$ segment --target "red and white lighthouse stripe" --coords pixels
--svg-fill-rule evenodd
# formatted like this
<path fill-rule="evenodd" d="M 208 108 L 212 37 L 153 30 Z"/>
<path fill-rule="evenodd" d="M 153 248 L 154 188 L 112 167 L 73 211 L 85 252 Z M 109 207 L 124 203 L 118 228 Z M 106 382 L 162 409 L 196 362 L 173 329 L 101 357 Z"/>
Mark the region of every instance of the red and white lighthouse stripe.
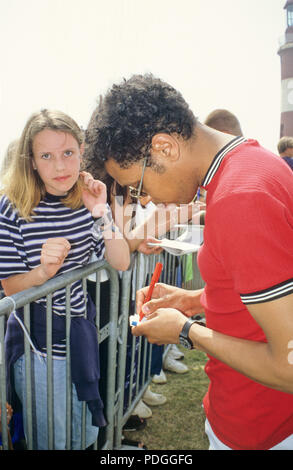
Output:
<path fill-rule="evenodd" d="M 281 118 L 280 137 L 285 136 L 289 136 L 293 137 L 293 0 L 287 0 L 284 9 L 286 9 L 287 15 L 287 27 L 285 32 L 285 36 L 278 52 L 281 60 L 281 85 L 282 89 L 281 104 Z"/>

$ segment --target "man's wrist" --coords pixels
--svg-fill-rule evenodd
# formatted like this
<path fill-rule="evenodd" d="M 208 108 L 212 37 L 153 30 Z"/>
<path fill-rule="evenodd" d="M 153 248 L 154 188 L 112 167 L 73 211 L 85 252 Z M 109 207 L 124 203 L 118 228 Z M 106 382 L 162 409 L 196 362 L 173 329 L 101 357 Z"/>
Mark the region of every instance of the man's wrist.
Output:
<path fill-rule="evenodd" d="M 204 312 L 204 308 L 200 301 L 202 295 L 204 291 L 204 288 L 203 288 L 192 291 L 193 290 L 187 291 L 190 292 L 190 299 L 192 303 L 192 305 L 198 309 L 197 312 Z"/>
<path fill-rule="evenodd" d="M 206 325 L 204 317 L 202 321 L 195 320 L 192 325 L 189 332 L 191 341 L 192 341 L 194 349 L 201 350 L 203 349 L 200 345 L 200 339 L 202 336 L 202 332 L 207 330 Z"/>
<path fill-rule="evenodd" d="M 196 328 L 198 328 L 198 326 L 205 327 L 206 327 L 205 320 L 204 318 L 195 318 L 193 319 L 187 319 L 185 323 L 184 323 L 179 335 L 179 340 L 180 344 L 189 349 L 199 349 L 199 346 L 197 341 L 196 340 Z M 201 316 L 197 316 L 195 317 L 199 317 Z"/>

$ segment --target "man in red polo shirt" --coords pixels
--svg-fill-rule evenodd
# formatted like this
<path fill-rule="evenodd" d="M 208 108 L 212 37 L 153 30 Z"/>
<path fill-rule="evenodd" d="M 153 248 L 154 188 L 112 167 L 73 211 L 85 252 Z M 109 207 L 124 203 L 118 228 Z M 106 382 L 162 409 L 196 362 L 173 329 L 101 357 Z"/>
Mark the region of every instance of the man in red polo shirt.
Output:
<path fill-rule="evenodd" d="M 92 117 L 87 132 L 88 149 L 86 153 L 90 159 L 104 161 L 106 170 L 120 185 L 137 187 L 137 198 L 142 190 L 152 197 L 154 203 L 190 203 L 200 186 L 207 191 L 204 243 L 198 255 L 199 268 L 206 284 L 204 290 L 188 291 L 160 284 L 155 287 L 152 300 L 143 307 L 148 320 L 133 328 L 133 334 L 146 336 L 150 342 L 161 344 L 178 343 L 207 352 L 209 359 L 206 368 L 211 383 L 203 402 L 207 417 L 206 429 L 212 448 L 239 449 L 265 449 L 280 448 L 293 449 L 293 366 L 290 354 L 293 336 L 293 174 L 285 163 L 254 141 L 216 131 L 198 122 L 182 96 L 174 88 L 151 75 L 133 77 L 111 88 Z M 205 310 L 206 327 L 186 318 Z M 142 306 L 147 289 L 142 289 L 137 296 L 137 311 Z"/>
<path fill-rule="evenodd" d="M 292 272 L 293 196 L 288 192 L 292 179 L 285 165 L 278 165 L 278 158 L 263 149 L 254 141 L 241 141 L 231 150 L 225 148 L 216 157 L 203 181 L 203 185 L 207 191 L 207 204 L 205 241 L 198 255 L 198 264 L 206 286 L 201 297 L 201 302 L 205 310 L 208 328 L 234 338 L 242 338 L 251 343 L 236 342 L 225 351 L 224 340 L 216 357 L 211 356 L 205 370 L 210 378 L 210 388 L 204 400 L 205 411 L 211 427 L 222 443 L 234 449 L 269 449 L 285 439 L 292 430 L 292 424 L 287 423 L 288 413 L 292 413 L 293 395 L 280 392 L 263 384 L 279 387 L 278 377 L 274 378 L 276 372 L 270 363 L 270 354 L 266 355 L 267 342 L 282 331 L 282 301 L 286 301 L 287 293 L 291 291 L 293 283 Z M 287 363 L 289 337 L 284 343 L 284 359 Z M 228 353 L 233 356 L 224 362 L 221 356 Z M 243 362 L 247 360 L 242 372 L 240 354 Z M 258 357 L 263 366 L 263 371 L 257 364 Z M 274 331 L 269 333 L 270 322 Z M 290 391 L 290 384 L 283 389 Z"/>

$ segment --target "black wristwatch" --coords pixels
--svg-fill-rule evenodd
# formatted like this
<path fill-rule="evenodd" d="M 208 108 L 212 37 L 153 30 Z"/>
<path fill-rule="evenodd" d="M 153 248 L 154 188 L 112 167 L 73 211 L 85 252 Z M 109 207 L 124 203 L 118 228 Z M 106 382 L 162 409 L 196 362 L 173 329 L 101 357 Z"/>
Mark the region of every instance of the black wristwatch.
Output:
<path fill-rule="evenodd" d="M 194 349 L 193 343 L 192 342 L 188 335 L 190 328 L 194 322 L 195 324 L 196 322 L 196 320 L 187 320 L 184 325 L 179 335 L 179 341 L 182 346 L 188 349 Z"/>
<path fill-rule="evenodd" d="M 190 320 L 187 320 L 183 327 L 181 332 L 179 335 L 179 341 L 182 346 L 188 349 L 195 349 L 191 340 L 189 337 L 189 331 L 192 324 L 196 323 L 201 325 L 202 326 L 206 326 L 205 321 L 204 319 L 199 317 L 199 319 Z"/>

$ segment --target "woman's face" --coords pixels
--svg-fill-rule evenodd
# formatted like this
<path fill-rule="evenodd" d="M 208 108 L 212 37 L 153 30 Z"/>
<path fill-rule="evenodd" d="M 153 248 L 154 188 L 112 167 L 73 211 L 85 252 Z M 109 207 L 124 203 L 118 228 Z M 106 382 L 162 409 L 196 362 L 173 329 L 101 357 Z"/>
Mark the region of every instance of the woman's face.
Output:
<path fill-rule="evenodd" d="M 33 151 L 33 167 L 38 173 L 45 186 L 47 192 L 51 194 L 61 196 L 66 195 L 76 182 L 79 176 L 81 159 L 81 155 L 83 151 L 76 139 L 70 133 L 46 129 L 37 134 L 34 139 L 32 147 Z"/>

